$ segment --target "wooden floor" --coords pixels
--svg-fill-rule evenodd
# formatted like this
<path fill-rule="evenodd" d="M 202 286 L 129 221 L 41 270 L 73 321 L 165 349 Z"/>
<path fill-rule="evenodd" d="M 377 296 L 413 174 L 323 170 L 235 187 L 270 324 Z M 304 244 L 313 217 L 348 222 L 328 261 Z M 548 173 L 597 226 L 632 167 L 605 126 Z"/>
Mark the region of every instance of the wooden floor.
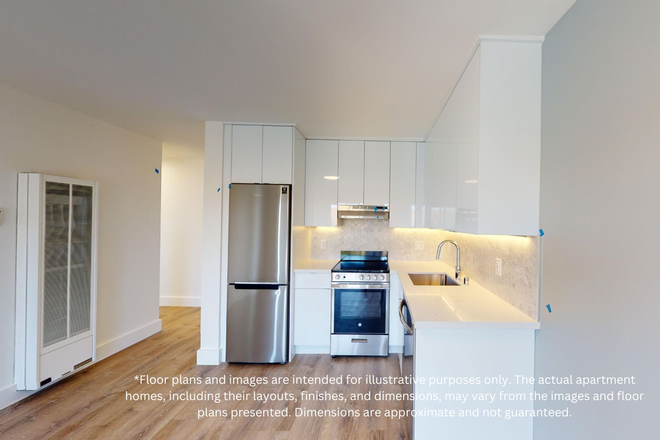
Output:
<path fill-rule="evenodd" d="M 199 308 L 162 307 L 163 331 L 50 387 L 0 412 L 0 439 L 207 439 L 405 439 L 405 422 L 380 418 L 307 418 L 299 417 L 277 418 L 197 418 L 197 411 L 206 407 L 217 409 L 277 409 L 303 407 L 314 409 L 333 409 L 339 407 L 359 409 L 403 409 L 401 402 L 351 402 L 347 403 L 299 401 L 295 403 L 224 402 L 126 401 L 126 393 L 163 393 L 166 397 L 170 391 L 198 393 L 202 391 L 210 392 L 241 391 L 266 393 L 292 391 L 298 396 L 301 390 L 351 393 L 372 391 L 401 392 L 401 387 L 365 385 L 349 388 L 337 385 L 259 385 L 253 388 L 246 385 L 190 385 L 173 388 L 169 385 L 157 386 L 140 385 L 134 379 L 134 375 L 147 374 L 154 376 L 193 376 L 208 377 L 228 375 L 248 377 L 253 376 L 316 376 L 350 374 L 358 377 L 366 374 L 399 375 L 397 358 L 332 358 L 328 355 L 297 355 L 292 363 L 284 365 L 244 365 L 196 366 L 196 351 L 199 347 Z"/>

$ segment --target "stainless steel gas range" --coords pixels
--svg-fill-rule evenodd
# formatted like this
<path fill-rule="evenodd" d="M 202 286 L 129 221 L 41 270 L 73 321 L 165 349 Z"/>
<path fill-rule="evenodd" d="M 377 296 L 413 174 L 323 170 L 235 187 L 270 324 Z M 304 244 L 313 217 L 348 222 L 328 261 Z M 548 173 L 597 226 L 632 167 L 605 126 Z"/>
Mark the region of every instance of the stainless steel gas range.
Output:
<path fill-rule="evenodd" d="M 332 303 L 331 356 L 387 356 L 389 348 L 389 296 L 390 278 L 387 251 L 341 251 L 341 259 L 331 272 Z"/>

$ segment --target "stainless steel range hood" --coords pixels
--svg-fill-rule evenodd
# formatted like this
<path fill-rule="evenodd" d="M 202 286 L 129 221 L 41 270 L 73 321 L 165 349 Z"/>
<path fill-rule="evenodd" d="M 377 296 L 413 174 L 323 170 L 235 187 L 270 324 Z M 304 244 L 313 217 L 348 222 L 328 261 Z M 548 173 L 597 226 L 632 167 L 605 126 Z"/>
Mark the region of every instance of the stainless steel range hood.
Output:
<path fill-rule="evenodd" d="M 337 217 L 340 219 L 368 219 L 389 220 L 389 207 L 387 206 L 350 205 L 338 205 L 337 212 Z"/>

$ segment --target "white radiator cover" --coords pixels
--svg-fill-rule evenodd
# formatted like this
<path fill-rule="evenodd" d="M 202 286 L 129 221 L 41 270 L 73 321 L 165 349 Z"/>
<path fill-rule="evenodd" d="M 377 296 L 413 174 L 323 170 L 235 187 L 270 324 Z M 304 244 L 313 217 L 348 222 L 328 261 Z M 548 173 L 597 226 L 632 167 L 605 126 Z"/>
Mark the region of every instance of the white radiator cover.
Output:
<path fill-rule="evenodd" d="M 31 173 L 20 173 L 18 185 L 17 234 L 15 381 L 17 390 L 36 390 L 96 361 L 96 286 L 98 187 L 96 182 Z"/>

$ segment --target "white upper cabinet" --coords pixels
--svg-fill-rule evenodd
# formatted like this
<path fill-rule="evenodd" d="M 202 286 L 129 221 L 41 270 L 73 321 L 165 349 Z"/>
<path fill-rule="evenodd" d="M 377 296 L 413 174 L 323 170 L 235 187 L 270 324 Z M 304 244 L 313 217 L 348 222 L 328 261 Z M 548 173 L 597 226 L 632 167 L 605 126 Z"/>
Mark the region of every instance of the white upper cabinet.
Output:
<path fill-rule="evenodd" d="M 364 171 L 365 145 L 364 141 L 339 141 L 339 158 L 338 203 L 350 205 L 364 205 L 364 186 L 365 178 Z"/>
<path fill-rule="evenodd" d="M 232 131 L 232 183 L 261 183 L 262 179 L 262 152 L 263 130 L 262 126 L 256 125 L 234 125 Z"/>
<path fill-rule="evenodd" d="M 456 220 L 456 226 L 455 230 L 468 233 L 478 233 L 478 191 L 479 169 L 479 148 L 478 144 L 458 144 L 457 153 L 457 165 L 455 173 L 456 178 L 454 188 L 455 192 Z"/>
<path fill-rule="evenodd" d="M 292 187 L 293 194 L 292 217 L 292 226 L 305 226 L 304 215 L 306 180 L 305 172 L 306 164 L 306 150 L 305 139 L 299 131 L 295 128 L 294 155 L 294 183 Z"/>
<path fill-rule="evenodd" d="M 426 157 L 426 143 L 416 143 L 416 175 L 415 179 L 416 183 L 416 219 L 415 226 L 418 228 L 427 228 L 425 215 L 426 209 L 426 195 L 427 189 L 426 176 L 427 172 Z"/>
<path fill-rule="evenodd" d="M 232 125 L 232 158 L 231 162 L 232 168 L 232 183 L 255 183 L 292 184 L 293 132 L 294 128 L 290 126 Z"/>
<path fill-rule="evenodd" d="M 328 140 L 307 140 L 306 145 L 306 181 L 305 204 L 305 226 L 337 226 L 338 173 L 338 164 L 339 142 Z"/>
<path fill-rule="evenodd" d="M 417 158 L 415 142 L 391 142 L 391 151 L 390 194 L 390 227 L 394 227 L 411 228 L 416 226 L 416 164 Z"/>
<path fill-rule="evenodd" d="M 294 128 L 290 126 L 263 126 L 263 164 L 262 183 L 279 184 L 292 184 L 292 168 Z"/>
<path fill-rule="evenodd" d="M 425 209 L 425 221 L 426 227 L 431 228 L 450 230 L 456 230 L 457 212 L 457 144 L 451 143 L 427 143 L 425 164 L 426 168 L 426 185 L 434 190 L 426 192 Z"/>
<path fill-rule="evenodd" d="M 385 206 L 389 205 L 390 176 L 390 142 L 379 142 L 365 141 L 364 174 L 364 205 L 381 206 Z"/>
<path fill-rule="evenodd" d="M 427 143 L 445 145 L 447 149 L 440 154 L 452 156 L 451 149 L 456 148 L 455 210 L 455 228 L 445 221 L 443 226 L 436 226 L 437 221 L 425 227 L 436 227 L 470 233 L 506 235 L 538 235 L 539 228 L 540 155 L 541 85 L 541 41 L 519 41 L 483 40 L 472 58 L 427 139 Z M 428 174 L 425 178 L 424 201 L 436 205 L 435 199 L 446 199 L 450 194 L 444 183 L 429 182 Z M 425 163 L 432 163 L 435 169 L 442 162 L 427 157 Z M 429 220 L 428 204 L 424 209 Z"/>

